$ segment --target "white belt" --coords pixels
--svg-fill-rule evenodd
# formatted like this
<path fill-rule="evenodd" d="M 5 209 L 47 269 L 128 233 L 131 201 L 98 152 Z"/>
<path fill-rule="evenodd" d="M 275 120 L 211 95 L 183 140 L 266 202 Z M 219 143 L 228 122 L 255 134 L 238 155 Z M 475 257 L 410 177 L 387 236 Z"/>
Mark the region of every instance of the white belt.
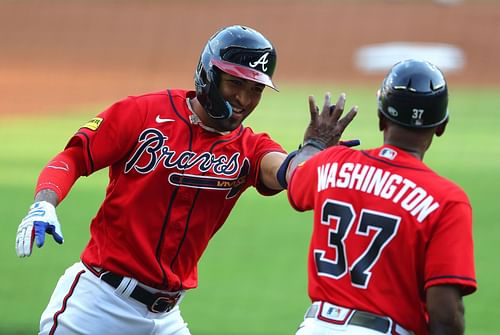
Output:
<path fill-rule="evenodd" d="M 326 302 L 318 301 L 311 305 L 306 313 L 305 318 L 315 318 L 319 320 L 339 325 L 343 325 L 347 324 L 371 329 L 384 334 L 407 335 L 414 335 L 414 333 L 407 330 L 395 322 L 390 318 L 363 311 L 342 307 Z"/>

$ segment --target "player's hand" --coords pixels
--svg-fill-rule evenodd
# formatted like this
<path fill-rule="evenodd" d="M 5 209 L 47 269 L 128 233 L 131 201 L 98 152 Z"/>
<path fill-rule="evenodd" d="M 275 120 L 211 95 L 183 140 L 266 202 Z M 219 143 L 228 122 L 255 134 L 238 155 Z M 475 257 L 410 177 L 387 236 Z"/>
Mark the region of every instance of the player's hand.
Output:
<path fill-rule="evenodd" d="M 32 251 L 33 243 L 35 240 L 38 247 L 42 247 L 45 241 L 45 234 L 51 234 L 57 243 L 62 244 L 64 240 L 59 222 L 56 213 L 54 205 L 46 201 L 41 201 L 33 203 L 26 217 L 22 221 L 17 230 L 16 243 L 16 254 L 20 257 L 30 256 Z"/>
<path fill-rule="evenodd" d="M 330 93 L 326 93 L 324 103 L 321 112 L 318 107 L 313 96 L 309 96 L 310 122 L 305 132 L 304 139 L 304 144 L 312 141 L 315 144 L 319 147 L 321 146 L 328 147 L 339 144 L 339 141 L 343 132 L 357 114 L 358 107 L 354 106 L 344 118 L 340 118 L 344 111 L 346 95 L 343 92 L 335 105 L 331 105 L 331 97 Z"/>

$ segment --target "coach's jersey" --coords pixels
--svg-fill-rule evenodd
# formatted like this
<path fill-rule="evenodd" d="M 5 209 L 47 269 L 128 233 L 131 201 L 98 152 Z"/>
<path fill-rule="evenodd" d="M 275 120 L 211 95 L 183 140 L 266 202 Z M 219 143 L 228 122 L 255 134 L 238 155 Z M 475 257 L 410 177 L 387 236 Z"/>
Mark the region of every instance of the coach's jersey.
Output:
<path fill-rule="evenodd" d="M 458 285 L 464 295 L 474 292 L 476 287 L 473 253 L 471 206 L 465 193 L 456 185 L 433 172 L 422 162 L 408 153 L 392 146 L 386 145 L 377 149 L 361 151 L 339 146 L 328 149 L 314 156 L 296 169 L 289 184 L 288 197 L 293 207 L 300 211 L 314 209 L 314 225 L 309 254 L 308 275 L 309 281 L 308 288 L 311 301 L 324 301 L 391 317 L 402 326 L 419 334 L 427 334 L 425 302 L 425 290 L 430 286 L 442 284 Z"/>
<path fill-rule="evenodd" d="M 187 104 L 187 99 L 196 96 L 194 91 L 174 90 L 127 98 L 113 105 L 81 128 L 69 142 L 68 146 L 80 145 L 84 151 L 87 175 L 109 166 L 109 183 L 103 203 L 91 224 L 91 238 L 81 257 L 84 262 L 116 273 L 134 278 L 147 285 L 165 290 L 189 289 L 197 286 L 197 263 L 208 242 L 225 221 L 239 196 L 250 186 L 254 186 L 261 194 L 270 195 L 277 192 L 266 189 L 259 181 L 259 168 L 261 160 L 266 153 L 285 151 L 266 134 L 256 134 L 249 128 L 241 127 L 224 135 L 208 131 L 197 124 Z"/>

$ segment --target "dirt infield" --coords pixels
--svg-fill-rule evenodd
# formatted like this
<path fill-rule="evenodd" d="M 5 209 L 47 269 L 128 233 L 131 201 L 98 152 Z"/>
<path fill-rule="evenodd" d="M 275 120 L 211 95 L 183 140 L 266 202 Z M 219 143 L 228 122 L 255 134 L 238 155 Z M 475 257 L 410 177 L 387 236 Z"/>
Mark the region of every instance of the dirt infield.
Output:
<path fill-rule="evenodd" d="M 451 84 L 500 85 L 500 5 L 493 2 L 471 3 L 465 2 L 454 6 L 433 4 L 429 1 L 416 5 L 394 1 L 373 1 L 366 3 L 356 3 L 329 1 L 253 1 L 242 3 L 235 1 L 213 2 L 200 0 L 179 2 L 143 1 L 4 1 L 0 2 L 0 113 L 32 113 L 63 112 L 71 107 L 96 103 L 109 103 L 126 95 L 170 87 L 192 87 L 192 76 L 201 48 L 210 34 L 222 26 L 239 23 L 257 28 L 273 41 L 278 51 L 278 64 L 275 82 L 306 81 L 345 83 L 380 80 L 381 74 L 366 75 L 354 67 L 353 56 L 358 47 L 367 44 L 397 41 L 450 43 L 464 50 L 466 62 L 464 70 L 448 75 Z"/>

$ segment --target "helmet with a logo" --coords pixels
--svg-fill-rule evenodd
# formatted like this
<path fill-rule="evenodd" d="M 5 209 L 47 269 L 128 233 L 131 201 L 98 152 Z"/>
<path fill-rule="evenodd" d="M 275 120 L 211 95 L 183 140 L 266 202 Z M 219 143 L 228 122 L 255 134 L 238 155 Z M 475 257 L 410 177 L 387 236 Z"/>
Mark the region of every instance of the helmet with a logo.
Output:
<path fill-rule="evenodd" d="M 421 60 L 410 59 L 399 62 L 392 67 L 383 81 L 378 96 L 378 110 L 386 117 L 396 123 L 411 128 L 428 128 L 437 126 L 445 122 L 448 118 L 448 92 L 446 80 L 442 72 L 434 65 L 427 61 Z"/>
<path fill-rule="evenodd" d="M 276 90 L 275 86 L 272 81 L 272 77 L 276 64 L 276 51 L 271 42 L 260 33 L 253 29 L 244 26 L 236 25 L 222 28 L 210 38 L 202 51 L 195 74 L 196 96 L 210 117 L 217 119 L 225 119 L 231 117 L 232 109 L 229 103 L 223 99 L 219 91 L 220 77 L 220 70 L 233 76 L 263 84 Z"/>

